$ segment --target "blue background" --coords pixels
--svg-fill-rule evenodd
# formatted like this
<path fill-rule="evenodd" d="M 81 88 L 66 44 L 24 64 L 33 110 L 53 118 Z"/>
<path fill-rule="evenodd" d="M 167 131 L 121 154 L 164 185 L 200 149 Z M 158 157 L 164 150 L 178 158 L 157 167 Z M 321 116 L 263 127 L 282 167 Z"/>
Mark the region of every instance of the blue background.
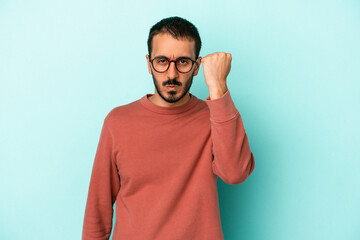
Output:
<path fill-rule="evenodd" d="M 232 67 L 227 82 L 236 106 L 241 113 L 255 159 L 255 171 L 242 185 L 227 185 L 222 180 L 218 181 L 221 216 L 225 240 L 240 239 L 253 240 L 360 239 L 360 162 L 359 140 L 360 130 L 360 1 L 291 1 L 287 0 L 261 1 L 140 1 L 94 1 L 0 0 L 0 239 L 23 240 L 51 239 L 55 240 L 80 239 L 90 175 L 104 117 L 114 107 L 132 102 L 149 93 L 154 93 L 154 86 L 146 64 L 147 47 L 146 42 L 150 27 L 164 17 L 179 16 L 186 18 L 197 26 L 203 42 L 201 56 L 220 51 L 230 52 L 233 56 Z M 201 68 L 195 79 L 190 92 L 203 100 L 209 95 Z"/>

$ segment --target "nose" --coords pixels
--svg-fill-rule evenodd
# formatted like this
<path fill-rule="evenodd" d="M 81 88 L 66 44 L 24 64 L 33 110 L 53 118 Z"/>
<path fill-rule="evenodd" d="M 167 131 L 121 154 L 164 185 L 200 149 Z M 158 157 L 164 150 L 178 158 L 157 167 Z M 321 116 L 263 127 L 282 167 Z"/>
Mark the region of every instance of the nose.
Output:
<path fill-rule="evenodd" d="M 178 77 L 179 73 L 176 68 L 175 63 L 176 62 L 170 62 L 170 65 L 168 70 L 167 73 L 168 76 L 166 76 L 170 79 L 174 79 Z"/>

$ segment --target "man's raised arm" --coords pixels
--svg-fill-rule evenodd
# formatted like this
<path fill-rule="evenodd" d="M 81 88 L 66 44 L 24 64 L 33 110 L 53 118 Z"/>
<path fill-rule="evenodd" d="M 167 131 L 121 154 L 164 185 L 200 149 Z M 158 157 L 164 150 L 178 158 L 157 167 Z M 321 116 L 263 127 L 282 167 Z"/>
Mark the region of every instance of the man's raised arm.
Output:
<path fill-rule="evenodd" d="M 209 89 L 209 96 L 206 101 L 210 111 L 211 135 L 213 146 L 212 148 L 213 156 L 212 168 L 214 173 L 229 184 L 238 184 L 246 180 L 253 170 L 255 165 L 254 158 L 249 146 L 248 140 L 239 111 L 235 107 L 226 84 L 227 77 L 231 68 L 232 54 L 223 52 L 217 52 L 208 55 L 200 59 L 204 73 L 205 81 Z"/>

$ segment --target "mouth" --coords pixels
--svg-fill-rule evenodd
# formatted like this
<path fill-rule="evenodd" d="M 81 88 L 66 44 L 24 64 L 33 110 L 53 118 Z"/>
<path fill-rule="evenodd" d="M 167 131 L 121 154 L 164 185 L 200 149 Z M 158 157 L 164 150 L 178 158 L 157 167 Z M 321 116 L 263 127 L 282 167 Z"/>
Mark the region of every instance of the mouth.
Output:
<path fill-rule="evenodd" d="M 174 85 L 167 85 L 167 88 L 170 89 L 174 89 L 178 86 Z"/>

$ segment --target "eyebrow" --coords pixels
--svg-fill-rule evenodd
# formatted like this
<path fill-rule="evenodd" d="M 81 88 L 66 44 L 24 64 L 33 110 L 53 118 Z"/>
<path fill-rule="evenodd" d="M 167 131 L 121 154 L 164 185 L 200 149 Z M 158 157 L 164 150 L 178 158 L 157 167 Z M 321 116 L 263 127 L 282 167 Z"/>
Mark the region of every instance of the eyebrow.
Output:
<path fill-rule="evenodd" d="M 156 56 L 153 58 L 165 57 L 163 58 L 171 59 L 169 57 L 162 55 L 158 55 L 160 56 Z M 179 59 L 182 58 L 186 58 L 193 59 L 191 57 L 187 56 L 181 56 L 175 59 Z"/>

